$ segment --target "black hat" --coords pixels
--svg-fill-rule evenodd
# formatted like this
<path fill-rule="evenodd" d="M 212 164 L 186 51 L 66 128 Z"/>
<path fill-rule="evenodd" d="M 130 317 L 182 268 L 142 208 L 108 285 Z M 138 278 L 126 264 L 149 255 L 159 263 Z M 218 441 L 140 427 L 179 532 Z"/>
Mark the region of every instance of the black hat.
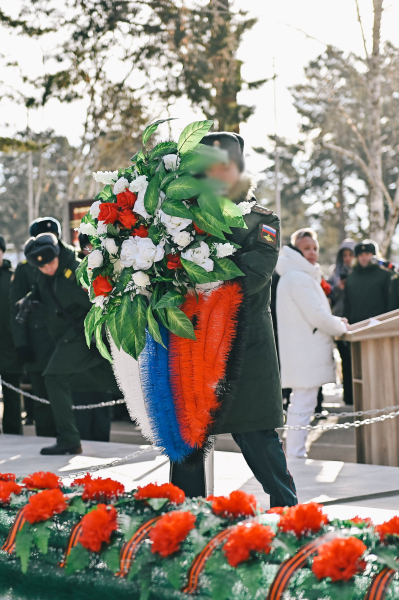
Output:
<path fill-rule="evenodd" d="M 6 252 L 6 244 L 5 239 L 1 234 L 0 237 L 0 249 L 2 252 Z"/>
<path fill-rule="evenodd" d="M 244 169 L 244 157 L 243 153 L 244 147 L 244 139 L 238 134 L 227 132 L 215 132 L 206 135 L 201 141 L 201 143 L 210 146 L 216 146 L 227 151 L 229 155 L 230 160 L 233 160 L 237 165 L 241 173 Z"/>
<path fill-rule="evenodd" d="M 80 233 L 78 237 L 79 243 L 79 245 L 82 251 L 84 250 L 87 245 L 91 243 L 88 235 Z"/>
<path fill-rule="evenodd" d="M 51 233 L 55 235 L 59 238 L 61 237 L 61 226 L 58 220 L 54 218 L 50 217 L 45 217 L 36 219 L 30 224 L 29 233 L 30 236 L 35 237 L 43 233 Z"/>
<path fill-rule="evenodd" d="M 363 253 L 371 253 L 374 255 L 376 255 L 378 251 L 378 247 L 376 243 L 372 240 L 368 239 L 364 240 L 364 241 L 357 243 L 354 249 L 354 253 L 356 257 Z"/>
<path fill-rule="evenodd" d="M 37 267 L 41 267 L 53 261 L 60 253 L 60 249 L 57 237 L 53 234 L 42 233 L 36 237 L 32 237 L 28 239 L 24 246 L 24 253 L 30 265 Z"/>

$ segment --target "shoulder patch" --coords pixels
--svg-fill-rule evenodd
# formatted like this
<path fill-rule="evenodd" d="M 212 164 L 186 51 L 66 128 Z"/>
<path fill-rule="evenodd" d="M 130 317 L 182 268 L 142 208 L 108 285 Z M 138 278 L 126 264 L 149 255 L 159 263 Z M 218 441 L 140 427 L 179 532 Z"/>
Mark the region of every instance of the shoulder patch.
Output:
<path fill-rule="evenodd" d="M 260 223 L 258 233 L 258 241 L 265 243 L 273 247 L 277 247 L 277 230 L 273 227 L 264 223 Z"/>
<path fill-rule="evenodd" d="M 23 264 L 27 264 L 28 261 L 25 259 L 26 260 L 22 260 L 21 263 L 21 264 L 25 265 Z"/>
<path fill-rule="evenodd" d="M 68 279 L 70 279 L 74 275 L 73 271 L 70 269 L 65 269 L 64 272 L 64 276 Z"/>
<path fill-rule="evenodd" d="M 256 204 L 251 208 L 252 212 L 255 212 L 260 214 L 267 215 L 273 214 L 273 211 L 270 210 L 258 204 Z"/>

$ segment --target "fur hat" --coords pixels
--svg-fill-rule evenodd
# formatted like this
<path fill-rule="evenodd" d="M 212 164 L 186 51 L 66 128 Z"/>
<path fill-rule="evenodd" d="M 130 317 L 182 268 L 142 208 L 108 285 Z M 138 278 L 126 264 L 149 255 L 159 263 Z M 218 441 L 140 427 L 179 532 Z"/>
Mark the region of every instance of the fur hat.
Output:
<path fill-rule="evenodd" d="M 227 132 L 214 132 L 206 135 L 201 141 L 201 143 L 210 146 L 216 146 L 228 152 L 229 158 L 235 162 L 239 168 L 240 172 L 244 172 L 244 139 L 238 134 Z"/>
<path fill-rule="evenodd" d="M 368 239 L 366 239 L 361 242 L 357 243 L 354 249 L 354 253 L 356 257 L 363 253 L 372 253 L 373 255 L 377 255 L 378 253 L 378 247 L 377 243 L 372 240 Z"/>
<path fill-rule="evenodd" d="M 24 252 L 29 264 L 35 267 L 41 267 L 53 261 L 60 253 L 60 249 L 57 237 L 51 233 L 42 233 L 35 237 L 28 239 L 24 246 Z"/>
<path fill-rule="evenodd" d="M 36 219 L 30 224 L 29 231 L 29 236 L 36 237 L 40 234 L 47 233 L 51 233 L 55 235 L 59 238 L 61 237 L 61 226 L 58 220 L 54 218 L 50 217 L 45 217 Z"/>

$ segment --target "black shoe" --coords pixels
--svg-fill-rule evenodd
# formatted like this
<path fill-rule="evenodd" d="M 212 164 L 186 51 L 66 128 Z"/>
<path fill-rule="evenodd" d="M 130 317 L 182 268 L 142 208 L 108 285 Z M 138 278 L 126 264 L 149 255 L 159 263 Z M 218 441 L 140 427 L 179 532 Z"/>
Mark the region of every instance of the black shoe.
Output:
<path fill-rule="evenodd" d="M 48 447 L 42 448 L 40 452 L 41 455 L 74 455 L 82 453 L 82 448 L 81 444 L 71 447 L 66 446 L 62 444 L 56 443 L 56 444 Z"/>

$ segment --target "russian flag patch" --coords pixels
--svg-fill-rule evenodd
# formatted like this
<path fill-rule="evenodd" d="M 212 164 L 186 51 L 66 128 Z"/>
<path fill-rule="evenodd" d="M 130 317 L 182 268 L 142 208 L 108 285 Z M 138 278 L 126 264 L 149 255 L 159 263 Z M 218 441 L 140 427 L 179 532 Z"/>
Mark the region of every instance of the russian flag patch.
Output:
<path fill-rule="evenodd" d="M 263 223 L 259 224 L 259 231 L 258 240 L 268 244 L 275 247 L 277 246 L 277 230 L 271 226 Z"/>

